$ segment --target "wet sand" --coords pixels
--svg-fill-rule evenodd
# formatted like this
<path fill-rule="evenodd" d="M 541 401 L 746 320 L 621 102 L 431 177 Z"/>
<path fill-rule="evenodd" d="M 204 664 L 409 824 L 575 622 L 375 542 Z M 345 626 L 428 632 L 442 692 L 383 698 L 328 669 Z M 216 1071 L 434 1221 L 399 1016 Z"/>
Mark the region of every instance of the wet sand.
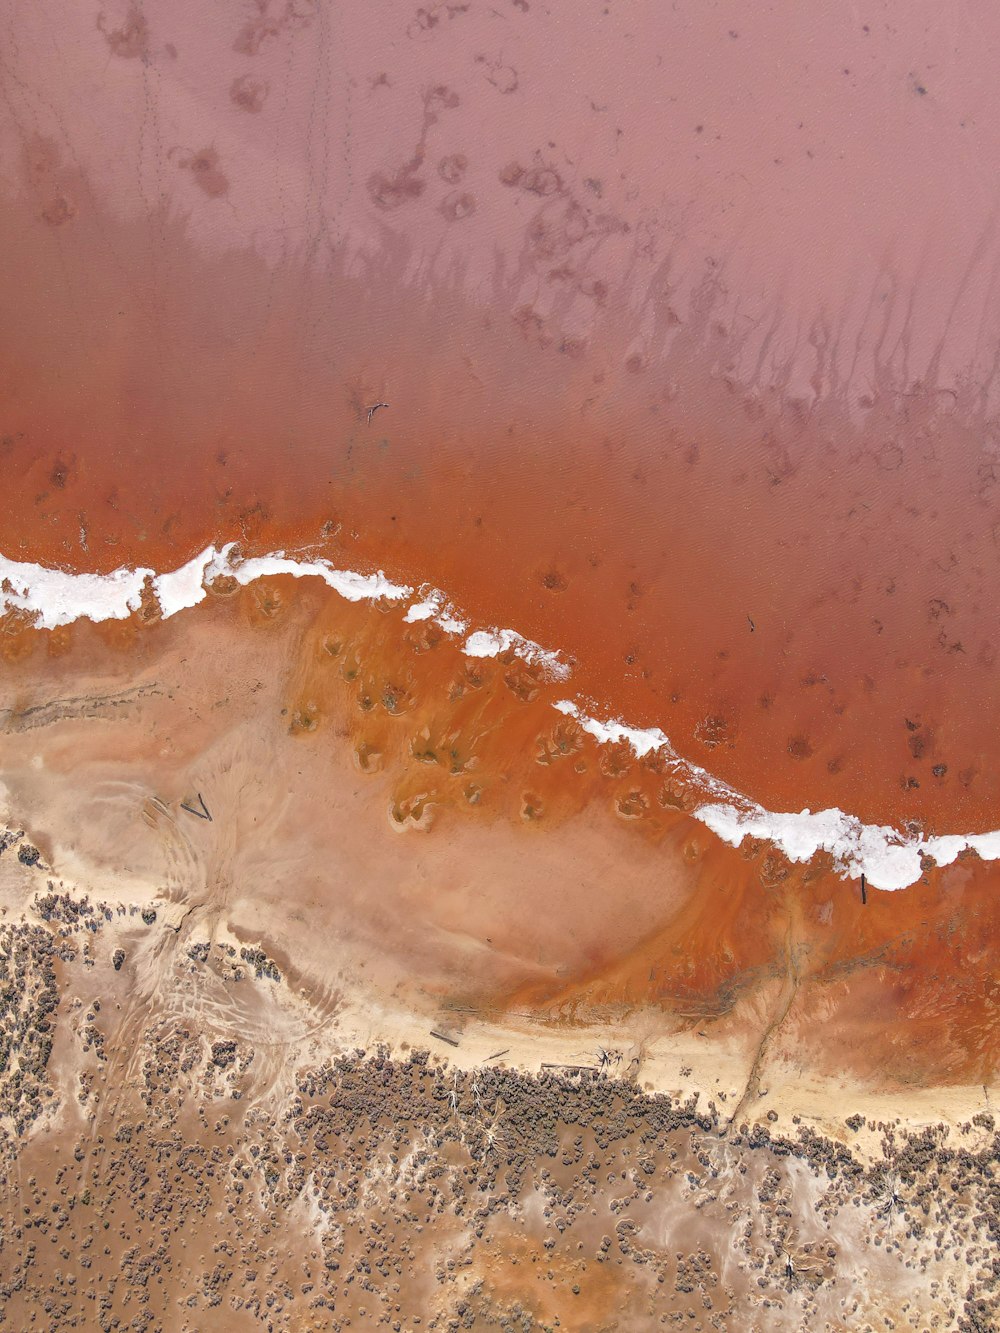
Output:
<path fill-rule="evenodd" d="M 798 866 L 758 839 L 730 849 L 690 816 L 691 794 L 650 756 L 639 761 L 627 745 L 601 746 L 550 706 L 560 686 L 512 654 L 472 661 L 430 622 L 410 624 L 392 603 L 350 605 L 329 590 L 278 577 L 220 594 L 169 621 L 23 632 L 18 660 L 7 665 L 17 705 L 3 717 L 5 818 L 67 882 L 127 901 L 166 901 L 185 921 L 261 939 L 268 954 L 310 972 L 323 993 L 358 993 L 357 1005 L 399 1009 L 465 1029 L 502 1029 L 509 1019 L 552 1022 L 553 1030 L 625 1026 L 647 1061 L 665 1060 L 650 1086 L 666 1088 L 702 1043 L 729 1071 L 720 1086 L 733 1107 L 757 1104 L 764 1063 L 788 1084 L 811 1079 L 880 1094 L 959 1087 L 972 1114 L 994 1077 L 996 1036 L 990 943 L 997 928 L 997 868 L 968 853 L 904 892 L 884 893 L 842 879 L 824 853 Z M 372 1018 L 372 1038 L 391 1035 Z"/>

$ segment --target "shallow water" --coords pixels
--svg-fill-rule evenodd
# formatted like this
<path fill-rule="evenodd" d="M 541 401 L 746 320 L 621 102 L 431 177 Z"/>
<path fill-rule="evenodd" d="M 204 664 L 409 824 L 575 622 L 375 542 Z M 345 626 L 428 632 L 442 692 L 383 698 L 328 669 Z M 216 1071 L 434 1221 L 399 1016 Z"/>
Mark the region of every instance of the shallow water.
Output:
<path fill-rule="evenodd" d="M 440 587 L 478 623 L 507 626 L 572 658 L 577 688 L 606 713 L 665 730 L 682 753 L 772 810 L 841 807 L 871 823 L 919 821 L 932 833 L 992 829 L 999 796 L 989 740 L 996 730 L 995 658 L 994 199 L 979 164 L 994 156 L 986 13 L 956 18 L 939 61 L 940 21 L 868 24 L 851 16 L 662 15 L 650 5 L 579 28 L 566 6 L 387 8 L 376 28 L 345 9 L 309 4 L 205 17 L 199 7 L 50 14 L 43 4 L 10 16 L 2 200 L 4 329 L 3 554 L 80 569 L 175 568 L 210 542 L 240 541 L 248 555 L 301 546 L 339 566 Z M 558 77 L 542 54 L 561 51 Z"/>

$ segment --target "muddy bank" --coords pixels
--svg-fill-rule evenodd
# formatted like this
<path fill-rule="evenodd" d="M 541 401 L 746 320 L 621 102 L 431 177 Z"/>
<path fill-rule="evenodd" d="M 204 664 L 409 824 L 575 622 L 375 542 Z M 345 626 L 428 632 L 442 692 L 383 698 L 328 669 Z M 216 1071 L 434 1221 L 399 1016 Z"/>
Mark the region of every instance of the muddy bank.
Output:
<path fill-rule="evenodd" d="M 325 588 L 277 579 L 215 594 L 194 610 L 157 625 L 131 622 L 9 637 L 11 679 L 2 771 L 8 827 L 24 836 L 0 861 L 13 872 L 169 913 L 189 942 L 236 936 L 310 978 L 309 987 L 374 1010 L 367 1039 L 391 1038 L 400 1021 L 458 1030 L 467 1049 L 502 1049 L 505 1030 L 546 1032 L 583 1048 L 609 1043 L 641 1055 L 641 1082 L 677 1091 L 688 1066 L 694 1085 L 723 1097 L 730 1114 L 750 1093 L 782 1108 L 842 1087 L 900 1099 L 900 1112 L 928 1097 L 958 1098 L 952 1119 L 978 1111 L 996 1073 L 991 944 L 997 929 L 996 868 L 968 854 L 903 892 L 881 893 L 841 879 L 823 853 L 799 866 L 753 838 L 731 849 L 687 813 L 690 794 L 650 754 L 640 761 L 626 746 L 600 746 L 550 705 L 561 686 L 513 654 L 473 661 L 430 622 L 408 623 L 399 606 L 346 604 Z M 38 848 L 37 865 L 17 860 L 23 846 Z"/>

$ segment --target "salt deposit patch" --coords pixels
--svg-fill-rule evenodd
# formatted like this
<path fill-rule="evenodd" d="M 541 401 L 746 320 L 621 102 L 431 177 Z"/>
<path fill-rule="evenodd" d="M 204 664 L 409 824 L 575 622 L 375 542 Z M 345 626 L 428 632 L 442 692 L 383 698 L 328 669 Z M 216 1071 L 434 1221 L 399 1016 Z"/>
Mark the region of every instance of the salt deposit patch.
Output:
<path fill-rule="evenodd" d="M 570 668 L 557 653 L 547 649 L 513 631 L 505 629 L 478 630 L 467 638 L 463 646 L 463 652 L 468 656 L 480 658 L 496 657 L 511 650 L 523 660 L 539 665 L 550 679 L 565 680 L 570 676 Z"/>
<path fill-rule="evenodd" d="M 821 811 L 771 812 L 698 766 L 680 757 L 660 728 L 635 729 L 618 720 L 602 721 L 584 712 L 576 702 L 564 699 L 553 706 L 574 719 L 601 744 L 626 742 L 639 758 L 658 750 L 677 777 L 709 798 L 690 813 L 727 844 L 737 847 L 748 837 L 765 841 L 778 848 L 792 862 L 805 863 L 822 850 L 831 855 L 839 872 L 856 880 L 864 874 L 868 885 L 887 891 L 901 890 L 918 881 L 924 870 L 922 858 L 928 857 L 940 866 L 951 864 L 964 850 L 973 850 L 985 861 L 1000 860 L 1000 832 L 934 837 L 909 836 L 890 826 L 867 824 L 835 807 Z"/>
<path fill-rule="evenodd" d="M 0 611 L 19 610 L 32 614 L 39 628 L 53 629 L 83 618 L 99 621 L 127 619 L 139 606 L 143 584 L 155 574 L 151 569 L 119 569 L 109 574 L 77 574 L 28 562 L 16 562 L 0 555 Z"/>

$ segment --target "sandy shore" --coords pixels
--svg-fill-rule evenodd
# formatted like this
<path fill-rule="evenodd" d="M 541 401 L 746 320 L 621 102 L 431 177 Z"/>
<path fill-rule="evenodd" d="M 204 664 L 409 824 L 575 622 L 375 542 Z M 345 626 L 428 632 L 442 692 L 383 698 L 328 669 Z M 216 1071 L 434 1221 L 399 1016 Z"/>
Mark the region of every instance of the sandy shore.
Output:
<path fill-rule="evenodd" d="M 909 892 L 877 894 L 862 908 L 856 888 L 820 865 L 791 867 L 766 847 L 727 848 L 669 803 L 656 773 L 560 731 L 568 755 L 555 761 L 545 683 L 517 662 L 469 663 L 443 638 L 427 651 L 425 626 L 407 626 L 396 611 L 344 604 L 331 594 L 271 580 L 146 629 L 77 627 L 58 655 L 45 634 L 18 665 L 1 771 L 7 826 L 40 851 L 42 870 L 5 857 L 9 913 L 42 877 L 123 908 L 149 907 L 186 943 L 260 945 L 292 981 L 291 997 L 344 1048 L 419 1045 L 437 1027 L 457 1042 L 436 1045 L 463 1068 L 505 1049 L 509 1065 L 531 1071 L 544 1063 L 595 1064 L 600 1048 L 621 1052 L 613 1070 L 647 1090 L 702 1094 L 725 1120 L 806 1114 L 830 1132 L 856 1109 L 870 1119 L 962 1122 L 987 1107 L 993 1076 L 989 997 L 970 986 L 972 940 L 988 934 L 992 868 L 966 858 Z"/>
<path fill-rule="evenodd" d="M 792 1090 L 769 1068 L 767 1096 L 742 1125 L 730 1125 L 718 1090 L 739 1063 L 716 1048 L 707 1060 L 694 1041 L 630 1041 L 636 1025 L 559 1032 L 510 1019 L 493 1026 L 450 1015 L 451 1026 L 357 993 L 320 998 L 259 945 L 221 923 L 210 942 L 185 908 L 123 889 L 121 899 L 94 900 L 67 889 L 29 893 L 40 870 L 4 856 L 0 948 L 20 998 L 4 1004 L 0 1034 L 17 1061 L 0 1072 L 4 1245 L 0 1255 L 0 1312 L 24 1328 L 41 1307 L 53 1331 L 120 1318 L 178 1330 L 404 1328 L 652 1329 L 679 1317 L 698 1329 L 971 1329 L 989 1327 L 998 1307 L 990 1259 L 997 1220 L 992 1174 L 998 1143 L 992 1114 L 956 1126 L 965 1092 L 880 1098 L 824 1083 Z M 596 1044 L 640 1063 L 646 1087 L 663 1082 L 669 1095 L 653 1095 L 593 1061 Z"/>

